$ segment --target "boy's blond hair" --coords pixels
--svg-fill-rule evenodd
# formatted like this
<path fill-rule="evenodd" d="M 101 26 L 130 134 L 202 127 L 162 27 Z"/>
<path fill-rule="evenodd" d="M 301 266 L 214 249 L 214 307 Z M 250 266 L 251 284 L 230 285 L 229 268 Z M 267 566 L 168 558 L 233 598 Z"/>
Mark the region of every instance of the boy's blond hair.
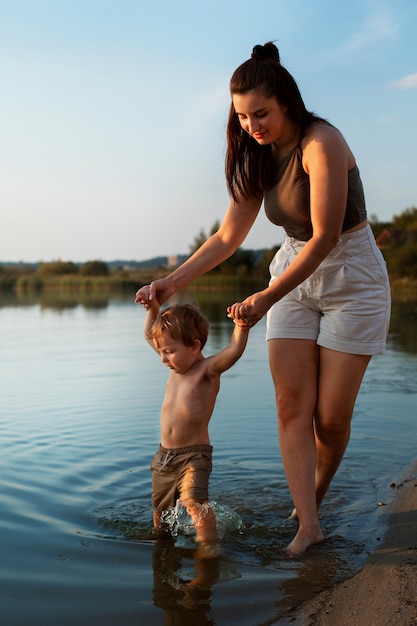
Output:
<path fill-rule="evenodd" d="M 206 343 L 208 335 L 209 324 L 207 320 L 194 304 L 178 304 L 167 308 L 159 313 L 151 329 L 152 338 L 157 346 L 163 334 L 168 332 L 173 339 L 181 342 L 186 346 L 192 346 L 196 339 L 200 341 L 201 351 Z"/>

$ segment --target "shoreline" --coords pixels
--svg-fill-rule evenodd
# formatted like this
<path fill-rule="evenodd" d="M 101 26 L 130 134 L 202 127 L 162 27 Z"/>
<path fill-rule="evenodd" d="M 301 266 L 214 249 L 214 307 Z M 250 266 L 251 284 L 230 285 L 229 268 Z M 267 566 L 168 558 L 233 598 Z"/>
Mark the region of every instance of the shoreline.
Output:
<path fill-rule="evenodd" d="M 303 626 L 409 626 L 417 625 L 417 460 L 408 466 L 402 476 L 395 485 L 396 490 L 385 511 L 387 527 L 381 547 L 377 548 L 368 558 L 363 569 L 353 577 L 320 593 L 313 599 L 300 606 L 293 616 L 289 617 L 288 623 Z"/>

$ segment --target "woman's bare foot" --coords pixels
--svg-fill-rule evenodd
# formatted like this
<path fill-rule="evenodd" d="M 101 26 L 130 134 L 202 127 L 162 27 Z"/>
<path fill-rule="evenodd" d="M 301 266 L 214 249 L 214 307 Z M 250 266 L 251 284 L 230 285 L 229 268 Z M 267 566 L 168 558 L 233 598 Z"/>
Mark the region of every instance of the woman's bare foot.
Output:
<path fill-rule="evenodd" d="M 288 518 L 288 520 L 298 520 L 298 515 L 295 507 L 292 512 Z"/>
<path fill-rule="evenodd" d="M 289 515 L 288 520 L 298 520 L 298 514 L 296 509 L 294 506 L 292 513 Z M 318 501 L 317 503 L 317 507 L 318 509 L 320 505 L 320 501 Z"/>
<path fill-rule="evenodd" d="M 304 554 L 308 548 L 323 541 L 324 537 L 323 533 L 319 527 L 309 532 L 300 527 L 296 535 L 291 543 L 287 547 L 286 551 L 289 556 L 298 556 Z"/>

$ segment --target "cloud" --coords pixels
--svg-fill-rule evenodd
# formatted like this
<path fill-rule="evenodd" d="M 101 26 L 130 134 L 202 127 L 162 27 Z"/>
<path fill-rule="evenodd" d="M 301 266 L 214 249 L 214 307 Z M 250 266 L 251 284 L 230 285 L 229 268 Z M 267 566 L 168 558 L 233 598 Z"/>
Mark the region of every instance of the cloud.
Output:
<path fill-rule="evenodd" d="M 410 74 L 398 80 L 391 83 L 391 87 L 395 88 L 396 89 L 410 89 L 417 88 L 417 73 L 413 73 L 415 74 Z"/>
<path fill-rule="evenodd" d="M 354 28 L 347 31 L 350 27 L 350 21 L 342 28 L 338 44 L 332 49 L 322 50 L 320 62 L 333 65 L 337 64 L 340 68 L 340 63 L 362 62 L 364 54 L 370 54 L 377 58 L 388 44 L 395 41 L 399 37 L 400 25 L 398 18 L 384 3 L 371 1 L 364 4 L 362 18 L 356 16 Z M 343 38 L 342 32 L 346 32 Z"/>
<path fill-rule="evenodd" d="M 393 15 L 388 11 L 386 7 L 380 5 L 374 7 L 372 12 L 367 18 L 362 25 L 356 32 L 352 33 L 343 46 L 345 52 L 361 52 L 365 49 L 374 46 L 376 43 L 395 39 L 398 32 L 398 25 Z"/>

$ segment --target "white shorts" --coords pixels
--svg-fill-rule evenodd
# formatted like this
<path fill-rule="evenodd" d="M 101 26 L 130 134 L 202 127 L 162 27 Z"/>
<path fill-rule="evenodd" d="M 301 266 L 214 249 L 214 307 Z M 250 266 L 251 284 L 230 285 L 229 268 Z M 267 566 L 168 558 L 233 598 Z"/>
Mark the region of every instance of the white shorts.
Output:
<path fill-rule="evenodd" d="M 267 340 L 278 338 L 307 339 L 316 341 L 319 346 L 351 354 L 372 355 L 384 353 L 390 318 L 390 288 L 385 261 L 375 242 L 371 228 L 368 224 L 364 229 L 341 235 L 337 244 L 310 277 L 272 306 L 267 315 Z M 270 264 L 271 284 L 279 277 L 306 243 L 287 236 Z"/>

